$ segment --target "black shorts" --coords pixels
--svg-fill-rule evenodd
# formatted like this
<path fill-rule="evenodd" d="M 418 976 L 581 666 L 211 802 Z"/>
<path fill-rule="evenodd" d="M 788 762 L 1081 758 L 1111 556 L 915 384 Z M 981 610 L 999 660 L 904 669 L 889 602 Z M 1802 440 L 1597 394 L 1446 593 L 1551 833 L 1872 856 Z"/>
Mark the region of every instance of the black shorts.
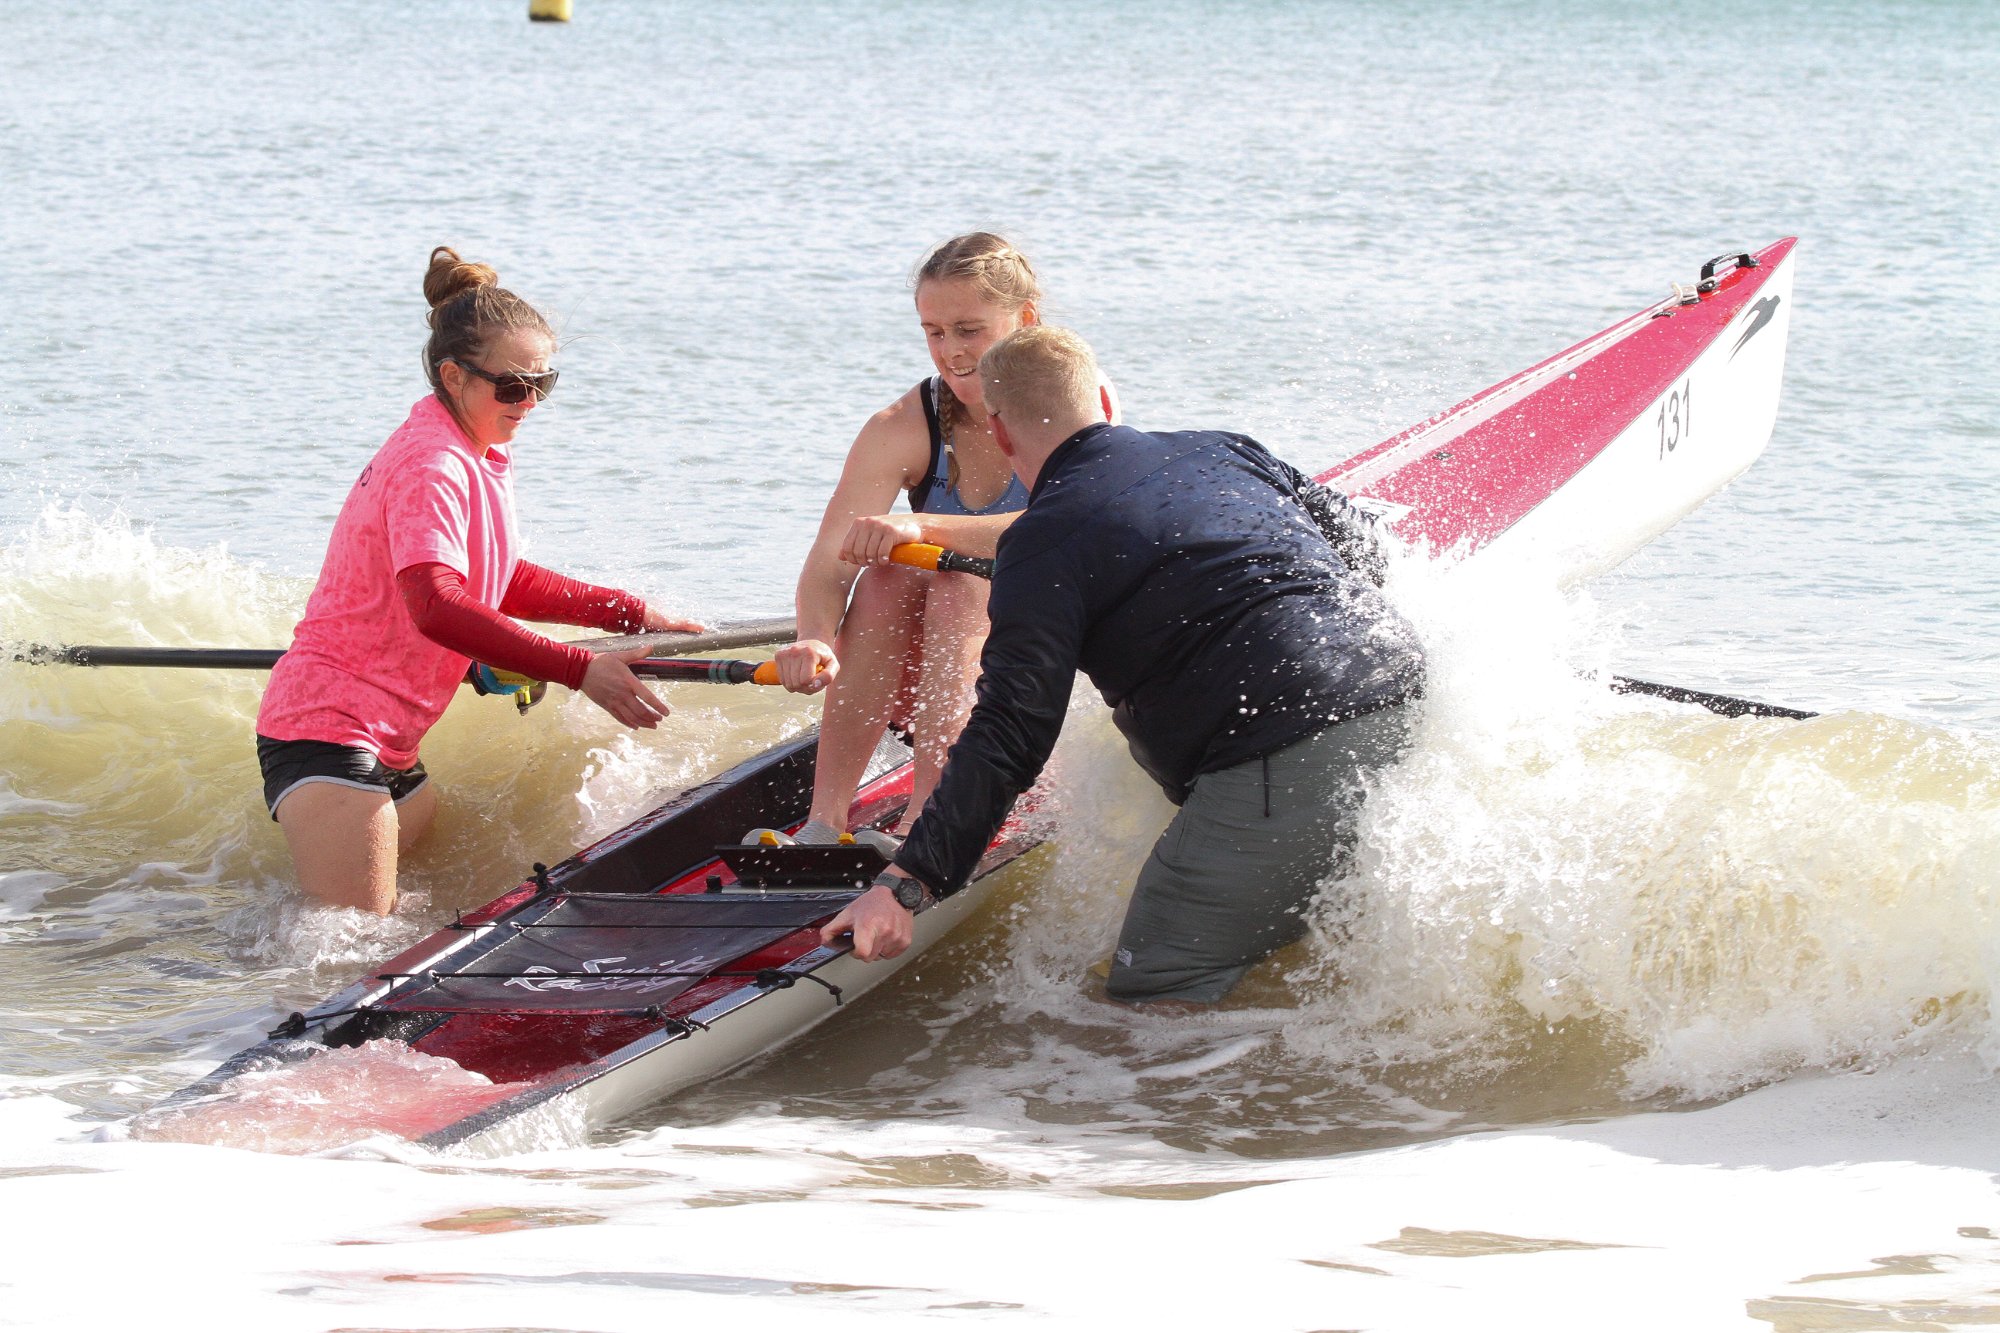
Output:
<path fill-rule="evenodd" d="M 385 791 L 398 806 L 414 794 L 429 780 L 421 760 L 402 770 L 387 767 L 376 755 L 364 749 L 315 740 L 278 740 L 258 735 L 257 750 L 264 781 L 264 798 L 274 821 L 279 803 L 295 788 L 311 782 L 327 782 L 368 791 Z"/>

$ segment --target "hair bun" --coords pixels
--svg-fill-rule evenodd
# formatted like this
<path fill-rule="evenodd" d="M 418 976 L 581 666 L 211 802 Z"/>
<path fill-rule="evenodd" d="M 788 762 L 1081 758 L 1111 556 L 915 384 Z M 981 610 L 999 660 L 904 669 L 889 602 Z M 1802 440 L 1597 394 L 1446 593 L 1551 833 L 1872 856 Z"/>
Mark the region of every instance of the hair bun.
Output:
<path fill-rule="evenodd" d="M 482 286 L 498 285 L 498 273 L 488 265 L 464 261 L 451 247 L 439 246 L 432 251 L 423 283 L 423 290 L 428 304 L 433 311 L 457 297 Z"/>

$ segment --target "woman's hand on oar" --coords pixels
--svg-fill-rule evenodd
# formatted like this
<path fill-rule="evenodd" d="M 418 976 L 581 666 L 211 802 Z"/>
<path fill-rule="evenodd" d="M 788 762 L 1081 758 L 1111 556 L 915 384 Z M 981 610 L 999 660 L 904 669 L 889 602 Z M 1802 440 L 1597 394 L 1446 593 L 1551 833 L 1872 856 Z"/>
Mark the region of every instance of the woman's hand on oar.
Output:
<path fill-rule="evenodd" d="M 824 690 L 838 677 L 840 665 L 832 647 L 821 640 L 805 639 L 776 648 L 772 660 L 778 682 L 791 692 L 810 695 Z"/>
<path fill-rule="evenodd" d="M 851 521 L 840 552 L 840 558 L 849 563 L 867 566 L 887 564 L 893 561 L 896 547 L 922 542 L 923 537 L 921 522 L 915 515 L 907 514 L 860 515 Z"/>
<path fill-rule="evenodd" d="M 900 564 L 922 569 L 969 573 L 981 577 L 991 577 L 993 562 L 990 558 L 966 556 L 923 541 L 923 531 L 920 521 L 913 515 L 890 514 L 862 516 L 853 520 L 843 544 L 840 558 L 850 563 L 865 565 Z"/>
<path fill-rule="evenodd" d="M 597 654 L 588 667 L 581 688 L 583 693 L 621 723 L 631 727 L 652 729 L 671 712 L 668 705 L 657 697 L 631 670 L 630 664 L 641 661 L 649 655 L 649 648 L 641 647 Z"/>

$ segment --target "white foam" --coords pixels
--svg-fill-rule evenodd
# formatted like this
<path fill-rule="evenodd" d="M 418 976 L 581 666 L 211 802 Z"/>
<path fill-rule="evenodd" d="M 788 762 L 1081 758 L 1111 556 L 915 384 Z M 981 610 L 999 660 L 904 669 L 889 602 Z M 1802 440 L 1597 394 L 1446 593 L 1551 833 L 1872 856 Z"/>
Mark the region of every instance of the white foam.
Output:
<path fill-rule="evenodd" d="M 110 1326 L 138 1321 L 169 1286 L 202 1292 L 205 1320 L 223 1327 L 324 1328 L 330 1304 L 344 1325 L 643 1328 L 671 1297 L 674 1316 L 799 1320 L 842 1329 L 889 1317 L 1178 1328 L 1241 1324 L 1252 1307 L 1259 1327 L 1713 1329 L 1819 1317 L 1827 1327 L 1949 1324 L 1949 1308 L 1987 1309 L 2000 1152 L 1990 1131 L 1994 1084 L 1976 1059 L 1909 1061 L 1879 1073 L 1798 1080 L 1707 1110 L 1459 1139 L 1316 1161 L 1256 1161 L 1177 1151 L 1091 1129 L 1024 1134 L 965 1119 L 867 1125 L 802 1117 L 750 1118 L 706 1130 L 662 1130 L 621 1145 L 480 1162 L 363 1145 L 340 1157 L 281 1158 L 179 1144 L 82 1142 L 61 1103 L 31 1094 L 0 1103 L 11 1208 L 38 1221 L 11 1241 L 9 1316 L 29 1326 Z M 173 1200 L 174 1226 L 159 1226 L 159 1200 Z M 121 1280 L 98 1280 L 113 1255 Z"/>

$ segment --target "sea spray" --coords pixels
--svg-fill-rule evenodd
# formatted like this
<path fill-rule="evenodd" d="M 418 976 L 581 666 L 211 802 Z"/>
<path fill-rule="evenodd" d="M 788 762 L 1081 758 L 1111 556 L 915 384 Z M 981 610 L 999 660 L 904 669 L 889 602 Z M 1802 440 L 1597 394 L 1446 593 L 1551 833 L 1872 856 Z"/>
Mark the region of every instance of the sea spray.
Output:
<path fill-rule="evenodd" d="M 293 1060 L 277 1057 L 238 1075 L 226 1093 L 195 1098 L 137 1116 L 131 1126 L 132 1136 L 147 1140 L 218 1145 L 266 1152 L 313 1153 L 348 1147 L 387 1134 L 411 1141 L 508 1096 L 507 1089 L 446 1059 L 418 1053 L 399 1042 L 380 1040 L 333 1051 L 311 1044 L 308 1058 Z"/>
<path fill-rule="evenodd" d="M 1468 1119 L 1507 1121 L 1724 1095 L 1792 1072 L 1886 1059 L 1944 1036 L 1988 1031 L 1993 957 L 1989 869 L 2000 862 L 2000 758 L 1990 742 L 1878 714 L 1856 713 L 1805 722 L 1719 718 L 1691 707 L 1611 693 L 1603 679 L 1619 645 L 1589 595 L 1472 562 L 1449 572 L 1402 569 L 1397 592 L 1425 631 L 1434 666 L 1410 755 L 1380 777 L 1365 812 L 1355 871 L 1322 895 L 1308 942 L 1279 951 L 1213 1015 L 1165 1018 L 1104 1003 L 1092 974 L 1111 950 L 1134 874 L 1171 809 L 1131 762 L 1104 709 L 1081 684 L 1038 813 L 1055 833 L 993 935 L 964 945 L 958 990 L 930 994 L 924 1046 L 867 1086 L 939 1107 L 1010 1098 L 1031 1118 L 1111 1115 L 1174 1139 L 1265 1151 L 1428 1132 Z"/>
<path fill-rule="evenodd" d="M 426 741 L 423 756 L 443 796 L 436 827 L 401 863 L 402 907 L 388 920 L 319 906 L 300 898 L 282 836 L 263 807 L 253 737 L 263 672 L 55 667 L 0 662 L 0 908 L 9 938 L 38 945 L 17 963 L 12 984 L 24 1001 L 16 1031 L 0 1053 L 0 1072 L 91 1068 L 80 1102 L 130 1111 L 190 1076 L 187 1060 L 214 1059 L 252 1041 L 277 1017 L 333 993 L 463 909 L 479 905 L 527 878 L 533 862 L 555 863 L 672 794 L 810 725 L 817 705 L 780 691 L 692 684 L 658 687 L 675 712 L 657 731 L 630 733 L 585 699 L 558 687 L 531 712 L 463 690 Z M 8 641 L 119 642 L 180 646 L 283 647 L 310 591 L 308 581 L 269 575 L 232 557 L 226 548 L 176 549 L 119 515 L 53 504 L 0 551 L 0 636 Z M 126 1067 L 144 1070 L 139 1083 L 113 1089 Z"/>
<path fill-rule="evenodd" d="M 1300 971 L 1304 1014 L 1324 1016 L 1325 1031 L 1298 1021 L 1287 1034 L 1335 1059 L 1391 1065 L 1457 1061 L 1468 1073 L 1548 1057 L 1538 1048 L 1582 1035 L 1619 1063 L 1627 1095 L 1719 1096 L 1799 1070 L 1891 1057 L 1956 1020 L 1984 1030 L 1990 1007 L 1991 870 L 2000 860 L 2000 746 L 1873 713 L 1799 721 L 1717 718 L 1690 708 L 1610 695 L 1571 655 L 1604 660 L 1589 599 L 1571 596 L 1569 624 L 1545 615 L 1552 604 L 1523 583 L 1514 593 L 1490 588 L 1483 625 L 1459 599 L 1417 600 L 1435 649 L 1432 684 L 1416 749 L 1371 796 L 1356 871 L 1325 896 L 1313 963 Z M 1518 608 L 1543 627 L 1525 636 L 1506 622 Z"/>
<path fill-rule="evenodd" d="M 1255 970 L 1220 1012 L 1188 1018 L 1138 1013 L 1103 1002 L 1093 970 L 1111 950 L 1133 875 L 1172 809 L 1130 760 L 1103 706 L 1082 683 L 1034 818 L 1055 833 L 1050 847 L 1007 872 L 988 909 L 879 994 L 752 1072 L 677 1100 L 667 1115 L 714 1118 L 769 1096 L 839 1114 L 947 1114 L 1006 1105 L 1027 1123 L 1112 1120 L 1171 1142 L 1271 1156 L 1392 1142 L 1473 1123 L 1622 1110 L 1637 1100 L 1715 1096 L 1797 1070 L 1880 1060 L 1949 1034 L 1976 1041 L 1989 1033 L 1996 763 L 1991 742 L 1868 712 L 1799 723 L 1719 719 L 1686 707 L 1610 694 L 1601 677 L 1619 650 L 1592 600 L 1474 560 L 1452 573 L 1402 566 L 1392 588 L 1431 644 L 1432 674 L 1409 757 L 1381 776 L 1365 812 L 1355 873 L 1325 892 L 1310 937 Z M 330 993 L 462 907 L 475 906 L 671 794 L 809 725 L 812 707 L 778 691 L 683 685 L 665 691 L 677 711 L 657 733 L 630 734 L 566 691 L 523 716 L 506 701 L 461 695 L 425 747 L 446 800 L 435 835 L 405 862 L 405 912 L 381 923 L 298 900 L 281 840 L 255 795 L 255 674 L 11 667 L 0 670 L 0 737 L 8 746 L 6 899 L 44 945 L 25 984 L 49 1014 L 126 1014 L 116 1048 L 50 1020 L 9 1049 L 22 1068 L 105 1067 L 78 1100 L 131 1110 L 189 1075 L 160 1061 L 244 1045 L 274 1018 Z M 182 597 L 175 616 L 132 628 L 149 641 L 282 643 L 305 591 L 302 581 L 268 578 L 226 556 L 161 547 L 127 525 L 59 512 L 12 547 L 7 631 L 42 616 L 41 574 L 73 608 Z M 49 615 L 64 636 L 114 637 L 106 623 Z"/>

